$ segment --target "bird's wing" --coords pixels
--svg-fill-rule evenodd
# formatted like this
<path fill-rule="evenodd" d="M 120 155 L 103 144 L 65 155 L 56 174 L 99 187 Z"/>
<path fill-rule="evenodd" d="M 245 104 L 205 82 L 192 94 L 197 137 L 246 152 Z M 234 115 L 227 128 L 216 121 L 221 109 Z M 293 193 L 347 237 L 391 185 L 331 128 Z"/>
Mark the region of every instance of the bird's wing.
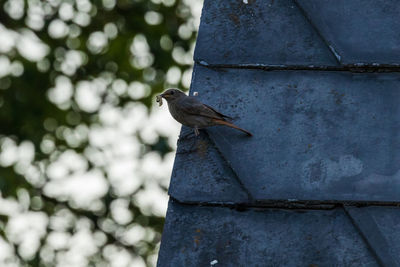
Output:
<path fill-rule="evenodd" d="M 204 104 L 202 104 L 213 111 L 220 116 L 224 118 L 226 118 L 232 120 L 233 120 L 233 118 L 223 114 L 215 110 L 215 109 L 208 105 Z"/>
<path fill-rule="evenodd" d="M 224 120 L 224 117 L 230 118 L 229 117 L 222 114 L 217 111 L 211 107 L 207 105 L 202 103 L 195 98 L 189 96 L 184 98 L 180 101 L 179 106 L 182 110 L 183 111 L 189 114 L 202 116 L 207 117 L 214 119 L 220 119 Z"/>

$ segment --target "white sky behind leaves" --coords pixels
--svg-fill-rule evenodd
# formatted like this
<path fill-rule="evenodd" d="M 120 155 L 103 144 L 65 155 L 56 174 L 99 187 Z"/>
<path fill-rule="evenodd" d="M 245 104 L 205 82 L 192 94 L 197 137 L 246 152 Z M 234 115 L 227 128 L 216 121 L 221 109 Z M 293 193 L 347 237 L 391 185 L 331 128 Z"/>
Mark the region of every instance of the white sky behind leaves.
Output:
<path fill-rule="evenodd" d="M 110 187 L 119 198 L 111 203 L 112 220 L 108 219 L 103 222 L 103 227 L 115 230 L 126 243 L 134 245 L 141 240 L 152 239 L 154 232 L 132 223 L 123 229 L 119 226 L 130 224 L 135 215 L 127 208 L 132 195 L 142 184 L 144 188 L 134 195 L 132 200 L 138 205 L 144 214 L 165 215 L 168 197 L 159 185 L 168 186 L 175 152 L 167 154 L 163 160 L 157 152 L 147 153 L 140 157 L 143 147 L 135 133 L 147 143 L 154 143 L 160 134 L 168 137 L 169 144 L 175 148 L 180 126 L 170 115 L 166 106 L 153 105 L 149 113 L 144 105 L 136 101 L 151 94 L 149 86 L 138 81 L 125 82 L 105 75 L 81 81 L 74 86 L 68 77 L 76 72 L 87 60 L 87 55 L 74 49 L 66 50 L 55 50 L 57 60 L 54 67 L 64 74 L 55 78 L 55 86 L 48 89 L 47 98 L 61 109 L 69 109 L 74 101 L 80 110 L 90 113 L 98 113 L 100 123 L 92 125 L 81 125 L 74 128 L 59 127 L 56 131 L 72 148 L 84 140 L 90 141 L 82 156 L 71 150 L 59 152 L 50 136 L 44 138 L 41 147 L 42 151 L 48 154 L 52 162 L 45 168 L 34 163 L 34 147 L 28 140 L 17 144 L 13 139 L 6 137 L 0 140 L 0 167 L 12 166 L 34 186 L 43 186 L 45 195 L 61 201 L 67 201 L 73 207 L 95 211 L 101 210 L 103 203 L 98 199 L 106 194 Z M 57 266 L 86 266 L 90 256 L 97 252 L 106 239 L 102 232 L 92 232 L 90 222 L 62 209 L 50 217 L 44 213 L 29 210 L 29 206 L 43 205 L 40 200 L 30 198 L 27 190 L 21 189 L 17 199 L 5 199 L 0 196 L 0 214 L 10 216 L 10 221 L 4 226 L 8 238 L 16 244 L 21 256 L 28 259 L 38 252 L 44 262 L 55 262 Z M 11 18 L 20 19 L 27 7 L 27 28 L 18 31 L 8 30 L 0 22 L 0 53 L 7 53 L 14 50 L 29 61 L 37 63 L 38 70 L 43 71 L 51 67 L 47 58 L 50 48 L 36 36 L 35 31 L 44 28 L 44 18 L 52 7 L 59 6 L 58 17 L 49 24 L 47 31 L 50 37 L 55 39 L 78 36 L 81 28 L 87 26 L 91 20 L 89 13 L 93 6 L 89 0 L 76 0 L 76 7 L 69 1 L 50 0 L 45 3 L 40 1 L 6 0 L 3 7 Z M 154 60 L 144 35 L 139 33 L 133 39 L 130 49 L 130 62 L 135 68 L 146 69 L 146 78 L 151 79 L 153 74 L 150 67 Z M 143 260 L 114 245 L 107 245 L 101 252 L 112 266 L 146 266 Z M 86 44 L 91 53 L 98 54 L 118 35 L 118 29 L 114 23 L 107 23 L 102 31 L 92 32 Z M 182 0 L 190 7 L 193 17 L 180 27 L 178 33 L 183 40 L 189 38 L 192 32 L 197 30 L 202 4 L 200 0 Z M 168 36 L 160 36 L 160 43 L 163 49 L 171 52 L 176 63 L 192 65 L 192 50 L 188 53 L 178 46 L 174 46 Z M 23 74 L 24 68 L 20 62 L 0 55 L 0 78 L 8 75 L 19 76 Z M 181 81 L 187 89 L 190 84 L 191 70 L 183 72 L 173 65 L 166 73 L 166 83 L 173 86 Z M 19 266 L 13 255 L 15 249 L 0 237 L 0 266 Z M 144 14 L 145 21 L 151 26 L 163 23 L 164 17 L 154 10 Z M 113 105 L 113 98 L 126 93 L 132 99 L 132 103 L 123 107 Z M 102 0 L 105 9 L 112 9 L 115 5 L 115 0 Z M 170 7 L 176 0 L 152 0 Z M 105 104 L 101 97 L 105 91 L 111 92 Z M 44 246 L 38 251 L 41 238 L 44 238 Z M 45 127 L 54 127 L 52 121 L 47 121 Z M 69 47 L 77 47 L 77 43 L 68 43 Z M 152 255 L 153 265 L 158 256 Z M 47 228 L 53 230 L 46 237 Z M 73 235 L 67 230 L 74 227 Z M 55 249 L 64 249 L 56 254 Z M 89 162 L 93 167 L 89 171 Z"/>

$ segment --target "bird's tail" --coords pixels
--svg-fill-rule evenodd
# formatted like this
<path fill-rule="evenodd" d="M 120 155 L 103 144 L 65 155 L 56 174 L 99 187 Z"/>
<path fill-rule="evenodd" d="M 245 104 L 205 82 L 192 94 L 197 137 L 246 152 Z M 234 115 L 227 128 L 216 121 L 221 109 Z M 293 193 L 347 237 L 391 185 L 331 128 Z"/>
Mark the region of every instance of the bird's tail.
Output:
<path fill-rule="evenodd" d="M 224 120 L 215 119 L 214 121 L 218 124 L 220 125 L 224 125 L 241 131 L 245 133 L 249 136 L 254 136 L 250 132 L 235 125 L 234 124 Z"/>

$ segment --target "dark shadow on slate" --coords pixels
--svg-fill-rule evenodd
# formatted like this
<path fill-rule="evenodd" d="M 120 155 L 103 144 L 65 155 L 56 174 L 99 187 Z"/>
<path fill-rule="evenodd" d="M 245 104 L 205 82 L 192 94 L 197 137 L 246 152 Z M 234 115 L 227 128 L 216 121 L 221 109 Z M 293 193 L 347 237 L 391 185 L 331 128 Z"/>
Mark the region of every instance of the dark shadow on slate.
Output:
<path fill-rule="evenodd" d="M 249 197 L 245 190 L 242 188 L 235 175 L 223 159 L 213 143 L 202 130 L 201 133 L 196 139 L 193 134 L 184 139 L 179 141 L 169 190 L 169 194 L 174 198 L 183 202 L 216 202 L 241 203 L 249 203 Z M 192 130 L 184 126 L 181 135 L 185 135 Z"/>
<path fill-rule="evenodd" d="M 396 202 L 400 200 L 400 73 L 361 74 L 338 72 L 281 71 L 269 72 L 260 70 L 228 69 L 211 69 L 197 65 L 191 90 L 199 92 L 199 99 L 224 113 L 235 118 L 238 125 L 253 132 L 254 136 L 249 138 L 238 131 L 224 127 L 212 127 L 208 132 L 233 169 L 255 199 L 261 201 L 290 199 L 324 201 L 342 201 Z"/>
<path fill-rule="evenodd" d="M 348 206 L 345 209 L 347 213 L 376 256 L 382 266 L 400 266 L 399 242 L 400 232 L 400 228 L 399 224 L 400 220 L 400 209 L 391 207 L 374 207 L 360 208 Z M 390 244 L 387 238 L 390 238 Z M 380 221 L 380 225 L 376 223 Z M 393 236 L 396 238 L 391 238 Z"/>
<path fill-rule="evenodd" d="M 305 12 L 313 24 L 319 31 L 324 38 L 336 51 L 340 55 L 342 64 L 357 64 L 361 63 L 366 64 L 376 64 L 400 65 L 400 3 L 396 0 L 339 0 L 335 1 L 325 0 L 296 0 Z"/>
<path fill-rule="evenodd" d="M 204 61 L 210 64 L 227 64 L 296 65 L 307 66 L 312 65 L 337 66 L 335 58 L 326 45 L 306 19 L 293 0 L 281 0 L 277 1 L 269 0 L 249 0 L 247 5 L 241 0 L 227 0 L 223 1 L 205 0 L 194 57 L 195 61 Z"/>
<path fill-rule="evenodd" d="M 379 266 L 361 237 L 341 208 L 328 211 L 299 211 L 264 209 L 252 209 L 241 212 L 226 208 L 185 206 L 170 201 L 164 229 L 158 261 L 158 266 L 210 266 L 210 262 L 217 260 L 217 266 Z"/>

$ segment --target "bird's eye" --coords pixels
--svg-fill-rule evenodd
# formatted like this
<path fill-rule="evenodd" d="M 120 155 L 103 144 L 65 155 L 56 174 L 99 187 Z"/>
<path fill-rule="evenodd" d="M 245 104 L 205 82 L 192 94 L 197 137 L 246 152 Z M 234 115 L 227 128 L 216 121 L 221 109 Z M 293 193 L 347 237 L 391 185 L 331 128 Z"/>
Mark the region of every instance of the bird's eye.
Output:
<path fill-rule="evenodd" d="M 173 94 L 176 92 L 172 91 L 170 93 L 171 95 L 175 95 Z"/>

